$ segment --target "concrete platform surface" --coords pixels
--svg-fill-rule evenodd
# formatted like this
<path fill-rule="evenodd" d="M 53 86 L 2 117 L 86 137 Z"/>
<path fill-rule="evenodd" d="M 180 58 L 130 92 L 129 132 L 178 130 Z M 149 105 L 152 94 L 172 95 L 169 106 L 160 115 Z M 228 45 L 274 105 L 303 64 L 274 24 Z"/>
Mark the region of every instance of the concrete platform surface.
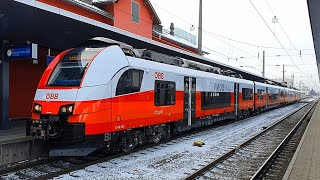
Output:
<path fill-rule="evenodd" d="M 20 120 L 14 120 L 10 121 L 10 125 L 9 129 L 5 130 L 0 130 L 0 142 L 4 141 L 8 139 L 21 138 L 26 137 L 26 120 L 22 119 Z"/>
<path fill-rule="evenodd" d="M 7 164 L 21 161 L 34 158 L 46 156 L 46 153 L 44 145 L 41 141 L 32 141 L 32 137 L 30 136 L 26 136 L 26 120 L 12 120 L 14 121 L 10 121 L 10 128 L 7 130 L 0 130 L 0 166 L 3 165 Z"/>
<path fill-rule="evenodd" d="M 283 178 L 283 180 L 320 180 L 320 104 L 319 102 L 303 136 L 297 149 Z"/>

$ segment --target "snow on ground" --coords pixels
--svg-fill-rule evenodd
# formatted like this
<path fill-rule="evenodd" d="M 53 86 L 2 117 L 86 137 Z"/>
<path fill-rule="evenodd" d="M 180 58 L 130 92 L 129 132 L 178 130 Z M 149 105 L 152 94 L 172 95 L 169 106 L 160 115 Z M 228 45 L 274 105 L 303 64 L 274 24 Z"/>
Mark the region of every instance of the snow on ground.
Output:
<path fill-rule="evenodd" d="M 268 112 L 243 120 L 202 132 L 198 133 L 194 135 L 178 139 L 165 144 L 163 144 L 124 156 L 102 163 L 90 166 L 82 170 L 80 170 L 55 178 L 58 179 L 180 179 L 186 177 L 188 173 L 192 172 L 192 169 L 199 169 L 199 165 L 204 164 L 208 164 L 204 161 L 212 160 L 217 158 L 231 149 L 239 145 L 263 130 L 263 128 L 272 124 L 287 114 L 303 106 L 303 102 L 291 105 Z M 193 146 L 193 142 L 197 140 L 205 141 L 205 145 L 202 147 Z"/>

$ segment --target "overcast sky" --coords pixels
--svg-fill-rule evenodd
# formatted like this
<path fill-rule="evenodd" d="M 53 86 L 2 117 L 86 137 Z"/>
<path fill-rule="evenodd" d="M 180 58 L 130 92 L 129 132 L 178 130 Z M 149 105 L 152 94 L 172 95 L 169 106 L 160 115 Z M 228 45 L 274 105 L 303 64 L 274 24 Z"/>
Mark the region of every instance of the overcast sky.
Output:
<path fill-rule="evenodd" d="M 306 86 L 315 88 L 320 90 L 316 61 L 314 53 L 313 42 L 309 19 L 307 4 L 307 0 L 251 0 L 254 6 L 251 4 L 250 0 L 203 0 L 203 43 L 204 49 L 210 53 L 209 58 L 227 64 L 238 67 L 250 72 L 261 75 L 262 67 L 262 51 L 266 51 L 266 78 L 282 80 L 282 67 L 274 65 L 286 64 L 285 69 L 285 74 L 286 82 L 294 73 L 294 86 L 299 88 L 300 80 Z M 152 3 L 162 22 L 163 28 L 169 28 L 171 22 L 180 28 L 196 35 L 198 31 L 190 31 L 191 24 L 198 28 L 198 16 L 199 0 L 151 0 Z M 275 15 L 278 19 L 279 23 L 272 23 L 272 19 Z M 265 47 L 274 47 L 280 49 L 268 48 Z M 248 67 L 239 67 L 241 66 L 250 66 Z M 246 42 L 253 45 L 245 44 Z M 255 10 L 255 6 L 259 13 Z M 282 49 L 282 45 L 286 50 Z M 258 14 L 260 13 L 263 18 Z"/>

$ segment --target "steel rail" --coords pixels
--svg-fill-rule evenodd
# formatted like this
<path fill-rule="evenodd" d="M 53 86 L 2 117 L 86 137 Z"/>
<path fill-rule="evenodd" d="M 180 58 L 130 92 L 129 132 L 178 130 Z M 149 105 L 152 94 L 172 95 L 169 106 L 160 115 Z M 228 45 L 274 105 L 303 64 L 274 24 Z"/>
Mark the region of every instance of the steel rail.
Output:
<path fill-rule="evenodd" d="M 209 126 L 206 126 L 196 131 L 192 131 L 179 135 L 174 136 L 168 139 L 164 140 L 157 144 L 147 144 L 143 146 L 136 148 L 129 152 L 125 153 L 125 152 L 113 154 L 104 153 L 96 154 L 94 155 L 98 155 L 97 157 L 93 156 L 89 156 L 88 159 L 83 159 L 79 158 L 75 160 L 82 160 L 88 161 L 78 165 L 73 164 L 73 166 L 68 168 L 59 167 L 61 170 L 44 174 L 36 177 L 31 177 L 34 179 L 51 179 L 58 176 L 69 173 L 76 170 L 85 169 L 86 167 L 104 162 L 139 151 L 150 148 L 160 146 L 169 142 L 180 138 L 184 138 L 189 136 L 193 136 L 199 133 L 202 133 L 208 130 L 212 130 L 212 129 L 226 125 L 234 122 L 234 120 L 227 120 L 229 121 L 222 122 L 218 124 L 214 124 Z M 56 158 L 47 158 L 34 161 L 30 162 L 23 163 L 7 167 L 4 169 L 0 169 L 0 180 L 2 176 L 11 173 L 19 172 L 19 171 L 34 167 L 43 165 L 52 164 L 59 161 L 63 161 L 68 162 L 68 157 L 60 157 Z M 287 117 L 306 106 L 307 104 L 289 114 L 283 118 Z M 236 152 L 236 150 L 242 147 L 238 147 L 232 152 Z M 92 158 L 95 160 L 88 160 Z M 269 126 L 266 130 L 270 128 Z M 269 111 L 264 111 L 267 112 Z"/>
<path fill-rule="evenodd" d="M 71 167 L 67 168 L 59 167 L 61 170 L 44 174 L 36 177 L 32 177 L 32 179 L 51 179 L 58 176 L 72 172 L 78 170 L 83 169 L 89 166 L 107 161 L 139 151 L 150 148 L 160 146 L 174 140 L 191 136 L 216 128 L 235 122 L 233 119 L 218 123 L 207 126 L 201 128 L 196 130 L 191 131 L 181 134 L 173 136 L 171 138 L 163 140 L 157 144 L 155 143 L 147 144 L 143 146 L 134 149 L 128 152 L 118 152 L 114 154 L 108 153 L 102 154 L 104 153 L 96 153 L 100 157 L 96 160 L 92 160 L 79 165 L 75 165 Z M 28 162 L 15 165 L 4 168 L 0 170 L 0 177 L 10 173 L 14 173 L 23 170 L 37 166 L 52 164 L 59 161 L 65 161 L 67 162 L 70 157 L 61 157 L 49 158 L 51 157 L 44 159 L 36 160 L 33 162 Z M 78 160 L 83 160 L 83 159 L 75 157 Z M 90 158 L 95 156 L 89 156 Z"/>
<path fill-rule="evenodd" d="M 316 101 L 313 101 L 306 104 L 300 108 L 295 110 L 288 114 L 283 117 L 276 122 L 272 124 L 268 127 L 259 133 L 254 136 L 243 143 L 232 149 L 223 155 L 216 159 L 210 162 L 206 165 L 201 168 L 190 174 L 185 178 L 183 179 L 188 180 L 195 179 L 200 176 L 204 173 L 210 170 L 211 168 L 224 160 L 237 152 L 242 148 L 244 147 L 259 137 L 280 123 L 284 120 L 293 115 L 308 105 L 315 102 Z M 314 106 L 313 104 L 312 108 Z"/>
<path fill-rule="evenodd" d="M 298 129 L 299 128 L 301 124 L 309 114 L 312 110 L 313 109 L 315 108 L 318 103 L 317 101 L 304 115 L 290 132 L 282 141 L 278 146 L 272 153 L 268 158 L 260 167 L 256 172 L 251 178 L 250 180 L 253 180 L 258 178 L 262 175 L 264 171 L 272 161 L 277 154 L 281 151 L 282 147 L 284 147 L 286 144 Z"/>

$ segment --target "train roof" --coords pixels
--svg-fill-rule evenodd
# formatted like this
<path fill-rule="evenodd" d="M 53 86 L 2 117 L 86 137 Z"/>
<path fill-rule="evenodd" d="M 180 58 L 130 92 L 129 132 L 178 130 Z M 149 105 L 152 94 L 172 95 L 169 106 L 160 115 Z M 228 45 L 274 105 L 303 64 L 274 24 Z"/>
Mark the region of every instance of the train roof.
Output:
<path fill-rule="evenodd" d="M 228 77 L 228 76 L 240 79 L 244 78 L 240 72 L 234 68 L 226 66 L 222 66 L 218 64 L 208 61 L 203 61 L 199 62 L 193 59 L 187 59 L 175 56 L 172 56 L 157 52 L 146 49 L 136 49 L 129 45 L 125 43 L 107 38 L 103 37 L 97 37 L 88 40 L 80 45 L 83 46 L 97 46 L 101 47 L 103 46 L 118 45 L 123 51 L 127 56 L 131 56 L 148 60 L 177 66 L 184 67 L 201 71 L 209 72 L 220 75 Z M 275 87 L 281 86 L 282 87 L 287 87 L 285 84 L 281 83 L 261 77 L 260 80 L 262 84 L 272 85 L 275 85 Z M 257 81 L 256 79 L 251 81 Z M 254 76 L 253 74 L 250 75 Z"/>
<path fill-rule="evenodd" d="M 203 71 L 199 71 L 195 69 L 192 69 L 184 67 L 178 67 L 168 64 L 155 62 L 153 61 L 146 61 L 145 59 L 132 57 L 128 56 L 128 60 L 131 67 L 147 69 L 150 69 L 162 71 L 177 73 L 177 74 L 195 77 L 200 77 L 215 78 L 221 80 L 232 82 L 235 82 L 245 84 L 252 84 L 253 86 L 253 81 L 249 80 L 232 77 L 226 76 L 220 75 L 222 74 L 217 74 Z"/>
<path fill-rule="evenodd" d="M 260 82 L 256 82 L 254 83 L 260 86 L 268 87 L 275 88 L 283 88 L 283 89 L 292 91 L 299 92 L 299 90 L 294 89 L 286 87 L 282 87 L 274 85 L 263 83 Z"/>

